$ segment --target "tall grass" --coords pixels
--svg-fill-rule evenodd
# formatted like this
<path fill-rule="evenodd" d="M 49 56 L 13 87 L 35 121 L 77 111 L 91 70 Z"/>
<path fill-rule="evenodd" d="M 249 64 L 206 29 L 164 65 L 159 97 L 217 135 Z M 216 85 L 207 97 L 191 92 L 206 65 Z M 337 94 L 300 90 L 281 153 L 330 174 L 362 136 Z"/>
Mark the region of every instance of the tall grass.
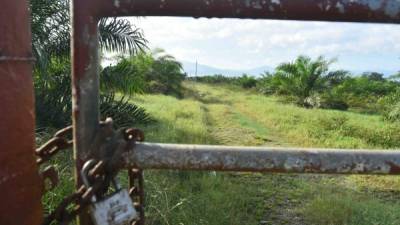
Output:
<path fill-rule="evenodd" d="M 248 189 L 246 178 L 238 179 L 232 179 L 226 174 L 212 172 L 168 171 L 153 171 L 145 172 L 146 198 L 147 203 L 146 210 L 149 224 L 224 224 L 228 225 L 241 224 L 258 224 L 262 209 L 260 205 L 262 201 L 258 196 L 256 188 Z M 161 95 L 145 95 L 133 97 L 132 101 L 145 108 L 159 123 L 143 127 L 147 141 L 170 143 L 213 144 L 219 144 L 210 131 L 209 111 L 202 102 L 188 99 L 180 100 L 173 97 Z M 239 194 L 245 191 L 247 194 Z"/>
<path fill-rule="evenodd" d="M 372 176 L 333 176 L 261 174 L 207 172 L 145 170 L 146 211 L 147 224 L 156 225 L 195 224 L 219 225 L 254 224 L 331 224 L 344 225 L 379 224 L 399 224 L 400 205 L 396 201 L 400 193 L 398 186 L 400 180 L 394 177 Z M 190 82 L 185 84 L 186 92 L 184 99 L 161 95 L 135 95 L 129 101 L 145 109 L 156 122 L 138 126 L 145 131 L 146 140 L 152 142 L 204 144 L 290 146 L 358 148 L 395 148 L 400 145 L 396 126 L 375 116 L 329 110 L 307 109 L 288 104 L 282 104 L 276 97 L 267 97 L 235 87 L 215 86 Z M 72 158 L 67 152 L 58 156 L 54 161 L 61 172 L 61 186 L 44 197 L 45 208 L 50 210 L 67 194 L 73 191 L 72 178 Z M 121 178 L 126 182 L 123 172 Z"/>

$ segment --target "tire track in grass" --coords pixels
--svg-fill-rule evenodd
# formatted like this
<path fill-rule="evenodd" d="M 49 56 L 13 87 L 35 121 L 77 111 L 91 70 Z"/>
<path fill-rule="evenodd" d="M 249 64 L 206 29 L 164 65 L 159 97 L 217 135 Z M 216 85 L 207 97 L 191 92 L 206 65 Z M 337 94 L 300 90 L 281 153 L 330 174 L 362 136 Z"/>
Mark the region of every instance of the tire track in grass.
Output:
<path fill-rule="evenodd" d="M 269 174 L 251 173 L 228 173 L 227 180 L 232 181 L 228 176 L 235 176 L 234 182 L 246 183 L 246 190 L 237 193 L 244 198 L 251 199 L 253 210 L 245 212 L 261 224 L 281 225 L 328 224 L 350 224 L 354 225 L 365 224 L 399 224 L 400 218 L 396 212 L 400 209 L 400 205 L 387 201 L 387 197 L 381 198 L 372 193 L 358 189 L 354 182 L 346 183 L 343 176 L 312 175 Z M 218 85 L 219 86 L 191 83 L 191 89 L 194 99 L 202 103 L 203 113 L 207 126 L 207 130 L 215 140 L 216 144 L 233 145 L 263 145 L 298 146 L 300 141 L 307 141 L 302 139 L 302 128 L 298 131 L 300 135 L 294 136 L 290 131 L 301 123 L 308 123 L 310 120 L 300 120 L 303 118 L 317 116 L 319 114 L 309 113 L 302 113 L 303 109 L 284 104 L 276 104 L 274 98 L 257 95 L 251 92 Z M 304 142 L 304 146 L 308 146 L 313 143 Z M 295 114 L 301 113 L 300 118 Z M 368 187 L 370 182 L 365 182 Z M 240 208 L 246 210 L 246 206 Z M 392 195 L 388 197 L 395 199 Z"/>
<path fill-rule="evenodd" d="M 199 101 L 203 103 L 202 107 L 205 112 L 208 130 L 217 142 L 216 144 L 230 145 L 265 146 L 283 146 L 288 145 L 280 142 L 278 138 L 272 135 L 273 131 L 252 118 L 242 113 L 236 108 L 234 103 L 230 97 L 232 93 L 228 89 L 226 94 L 222 95 L 208 86 L 192 86 L 192 95 Z M 254 185 L 258 190 L 263 200 L 262 204 L 266 213 L 260 217 L 260 224 L 283 225 L 283 224 L 302 225 L 304 224 L 303 220 L 295 209 L 301 202 L 301 191 L 297 190 L 302 188 L 302 181 L 298 182 L 299 175 L 256 174 L 244 173 L 231 173 L 239 179 L 244 177 L 248 180 L 254 180 L 248 185 Z"/>

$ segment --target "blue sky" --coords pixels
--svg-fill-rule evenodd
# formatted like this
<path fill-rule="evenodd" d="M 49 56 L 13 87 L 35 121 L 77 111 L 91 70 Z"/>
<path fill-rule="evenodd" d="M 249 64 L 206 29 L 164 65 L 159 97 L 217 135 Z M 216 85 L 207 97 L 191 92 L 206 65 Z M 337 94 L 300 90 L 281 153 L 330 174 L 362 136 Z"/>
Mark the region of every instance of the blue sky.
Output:
<path fill-rule="evenodd" d="M 213 19 L 201 19 L 166 17 L 147 17 L 143 18 L 131 18 L 132 22 L 138 27 L 143 29 L 146 37 L 149 41 L 151 48 L 160 47 L 180 60 L 195 62 L 225 69 L 247 69 L 266 65 L 273 67 L 282 62 L 293 60 L 297 55 L 304 54 L 313 57 L 323 55 L 329 58 L 335 57 L 339 60 L 333 67 L 356 71 L 395 71 L 400 70 L 400 25 L 386 25 L 350 23 L 307 22 L 268 20 Z"/>

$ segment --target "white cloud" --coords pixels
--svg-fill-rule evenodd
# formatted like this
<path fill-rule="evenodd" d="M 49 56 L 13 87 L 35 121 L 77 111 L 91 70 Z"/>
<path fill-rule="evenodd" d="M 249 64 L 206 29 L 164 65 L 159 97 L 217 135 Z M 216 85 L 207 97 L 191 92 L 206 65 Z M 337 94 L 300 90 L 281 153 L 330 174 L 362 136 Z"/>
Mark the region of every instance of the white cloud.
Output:
<path fill-rule="evenodd" d="M 400 26 L 390 25 L 314 22 L 307 22 L 264 20 L 214 19 L 198 19 L 163 17 L 148 17 L 132 20 L 136 25 L 144 30 L 146 36 L 150 42 L 151 47 L 161 47 L 165 49 L 171 54 L 182 60 L 191 61 L 197 60 L 202 63 L 223 68 L 243 69 L 265 65 L 273 66 L 284 61 L 291 60 L 299 54 L 304 54 L 312 56 L 323 55 L 329 57 L 350 58 L 353 60 L 339 60 L 339 66 L 363 69 L 368 68 L 369 64 L 363 64 L 364 58 L 370 60 L 374 57 L 380 57 L 379 62 L 385 62 L 384 67 L 399 68 L 398 56 L 400 56 Z"/>

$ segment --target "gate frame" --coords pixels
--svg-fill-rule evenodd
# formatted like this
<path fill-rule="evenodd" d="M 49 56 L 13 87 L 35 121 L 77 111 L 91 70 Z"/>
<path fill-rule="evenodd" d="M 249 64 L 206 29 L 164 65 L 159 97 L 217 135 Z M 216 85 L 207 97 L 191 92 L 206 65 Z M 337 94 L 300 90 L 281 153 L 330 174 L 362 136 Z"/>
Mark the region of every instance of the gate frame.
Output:
<path fill-rule="evenodd" d="M 19 224 L 23 225 L 38 224 L 41 222 L 43 213 L 41 201 L 42 191 L 42 186 L 35 155 L 35 123 L 34 100 L 32 76 L 32 65 L 34 61 L 31 45 L 32 44 L 30 24 L 30 19 L 28 7 L 28 1 L 14 0 L 1 0 L 0 15 L 0 111 L 1 119 L 0 138 L 0 224 Z"/>
<path fill-rule="evenodd" d="M 352 22 L 389 23 L 400 23 L 400 1 L 394 0 L 357 0 L 353 1 L 347 0 L 71 0 L 72 24 L 72 36 L 71 41 L 73 110 L 74 142 L 74 158 L 76 162 L 75 180 L 78 188 L 81 184 L 79 177 L 79 172 L 84 162 L 88 156 L 88 152 L 99 128 L 99 70 L 98 37 L 97 25 L 100 18 L 105 17 L 128 16 L 178 16 L 199 18 L 199 17 L 269 19 Z M 393 162 L 382 161 L 385 165 L 389 164 L 391 173 L 399 173 L 400 155 L 392 151 Z M 207 150 L 208 146 L 200 146 L 190 147 L 186 146 L 186 157 L 193 157 L 197 154 L 195 150 Z M 366 152 L 353 158 L 357 161 L 362 157 L 368 156 L 363 162 L 368 164 L 374 162 L 373 158 L 377 156 L 376 153 Z M 172 149 L 159 144 L 158 149 L 165 152 L 185 148 L 184 146 L 176 146 Z M 289 158 L 295 166 L 299 159 L 309 160 L 312 154 L 307 154 L 297 158 Z M 128 159 L 127 164 L 137 164 L 138 155 L 133 152 Z M 90 224 L 89 216 L 85 214 L 80 217 L 81 224 Z M 183 168 L 173 166 L 171 161 L 164 164 L 162 168 Z M 345 157 L 356 153 L 351 151 L 340 153 Z M 314 157 L 321 159 L 321 152 L 315 151 Z M 242 148 L 235 153 L 240 155 L 247 148 Z M 305 169 L 297 172 L 306 172 L 315 171 Z M 198 169 L 216 169 L 210 166 Z M 157 156 L 161 159 L 166 155 L 162 153 Z M 228 157 L 232 155 L 233 151 L 227 151 Z M 206 153 L 216 156 L 215 151 Z M 297 154 L 299 150 L 287 152 Z M 146 144 L 142 144 L 142 149 L 146 149 Z M 149 150 L 157 150 L 153 145 Z M 334 151 L 332 157 L 339 153 Z M 157 168 L 157 164 L 149 167 Z M 351 170 L 345 173 L 355 173 Z M 222 150 L 218 146 L 215 150 Z M 375 169 L 379 169 L 377 164 Z"/>

